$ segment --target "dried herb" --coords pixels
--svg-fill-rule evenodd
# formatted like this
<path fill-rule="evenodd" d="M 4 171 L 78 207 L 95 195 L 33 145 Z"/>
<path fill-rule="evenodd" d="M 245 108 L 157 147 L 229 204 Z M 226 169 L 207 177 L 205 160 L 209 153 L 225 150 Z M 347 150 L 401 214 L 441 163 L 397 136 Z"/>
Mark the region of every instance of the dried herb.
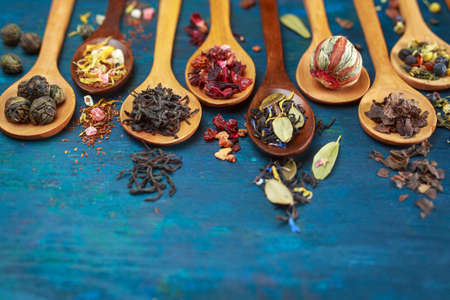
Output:
<path fill-rule="evenodd" d="M 425 219 L 426 215 L 430 214 L 431 212 L 435 207 L 432 201 L 429 200 L 425 198 L 420 198 L 416 201 L 415 205 L 421 209 L 421 217 Z"/>
<path fill-rule="evenodd" d="M 226 44 L 221 46 L 215 46 L 193 59 L 191 63 L 192 71 L 188 73 L 188 79 L 191 85 L 199 87 L 207 96 L 216 99 L 229 99 L 234 95 L 243 91 L 253 83 L 253 80 L 244 76 L 246 68 L 246 66 L 236 59 L 235 53 L 231 51 L 231 47 Z"/>
<path fill-rule="evenodd" d="M 28 80 L 21 81 L 18 86 L 17 95 L 21 97 L 25 98 L 31 101 L 40 97 L 45 96 L 49 96 L 50 92 L 50 88 L 47 80 L 44 76 L 36 75 Z"/>
<path fill-rule="evenodd" d="M 19 43 L 22 33 L 22 32 L 19 26 L 15 24 L 8 24 L 1 29 L 1 37 L 5 45 L 10 46 L 15 46 Z"/>
<path fill-rule="evenodd" d="M 353 22 L 347 19 L 343 19 L 343 18 L 336 17 L 335 20 L 341 28 L 346 29 L 348 30 L 353 28 L 354 24 Z"/>
<path fill-rule="evenodd" d="M 325 179 L 331 172 L 338 156 L 341 136 L 334 142 L 330 142 L 322 147 L 316 154 L 314 157 L 312 167 L 312 171 L 316 179 L 321 180 Z"/>
<path fill-rule="evenodd" d="M 172 136 L 178 138 L 177 134 L 183 121 L 190 125 L 189 118 L 194 114 L 198 112 L 198 109 L 193 110 L 188 106 L 189 100 L 188 96 L 182 97 L 173 93 L 172 89 L 164 87 L 160 84 L 154 88 L 148 88 L 137 93 L 133 92 L 134 97 L 132 110 L 131 112 L 124 111 L 128 119 L 123 120 L 124 124 L 131 126 L 132 130 L 140 132 L 141 131 L 147 132 L 153 134 L 160 134 L 166 136 Z"/>
<path fill-rule="evenodd" d="M 61 105 L 65 100 L 66 99 L 64 91 L 62 88 L 55 84 L 51 84 L 49 88 L 50 88 L 49 96 L 54 99 L 57 105 Z"/>
<path fill-rule="evenodd" d="M 33 33 L 26 33 L 21 36 L 20 41 L 20 45 L 26 53 L 31 54 L 38 54 L 41 46 L 41 40 L 39 36 L 37 34 Z"/>
<path fill-rule="evenodd" d="M 133 168 L 121 171 L 117 178 L 119 180 L 125 175 L 131 176 L 128 183 L 129 193 L 133 195 L 142 194 L 149 194 L 158 193 L 153 197 L 146 198 L 145 201 L 157 201 L 163 194 L 163 190 L 166 189 L 167 185 L 170 187 L 169 196 L 173 196 L 176 192 L 176 187 L 170 175 L 182 166 L 182 159 L 174 154 L 167 154 L 161 149 L 152 149 L 146 145 L 147 150 L 130 154 L 133 164 Z M 167 183 L 163 183 L 164 179 Z"/>
<path fill-rule="evenodd" d="M 11 54 L 6 54 L 1 57 L 0 60 L 0 65 L 4 73 L 9 74 L 14 74 L 12 75 L 18 74 L 22 72 L 22 62 L 19 56 L 15 55 L 17 54 L 9 53 Z"/>
<path fill-rule="evenodd" d="M 51 97 L 47 96 L 42 96 L 42 97 L 35 99 L 32 103 L 30 107 L 30 115 L 29 117 L 31 122 L 35 125 L 44 125 L 52 122 L 56 115 L 56 102 Z"/>
<path fill-rule="evenodd" d="M 297 166 L 296 162 L 292 159 L 290 159 L 282 166 L 281 171 L 281 173 L 286 180 L 288 181 L 292 181 L 295 177 L 297 174 Z"/>
<path fill-rule="evenodd" d="M 291 30 L 295 32 L 301 36 L 308 39 L 312 36 L 311 35 L 309 31 L 301 19 L 295 15 L 291 14 L 285 14 L 280 18 L 280 22 L 285 26 Z"/>
<path fill-rule="evenodd" d="M 384 168 L 380 168 L 380 169 L 377 174 L 377 176 L 384 178 L 389 178 L 390 171 L 388 169 Z"/>
<path fill-rule="evenodd" d="M 409 194 L 403 194 L 399 196 L 398 201 L 401 202 L 405 201 L 409 196 Z"/>
<path fill-rule="evenodd" d="M 450 129 L 450 96 L 448 96 L 444 98 L 442 98 L 438 92 L 434 92 L 434 93 L 425 95 L 427 96 L 427 97 L 437 110 L 437 127 L 441 127 L 443 128 Z"/>
<path fill-rule="evenodd" d="M 328 129 L 335 123 L 336 119 L 337 118 L 333 118 L 329 123 L 326 124 L 322 121 L 324 120 L 318 119 L 316 122 L 315 132 L 320 136 L 321 136 L 324 130 Z"/>
<path fill-rule="evenodd" d="M 14 123 L 29 123 L 29 114 L 31 103 L 29 100 L 22 97 L 10 97 L 5 103 L 5 115 L 8 121 Z"/>
<path fill-rule="evenodd" d="M 200 14 L 196 12 L 191 15 L 189 25 L 184 27 L 185 32 L 190 36 L 189 44 L 199 46 L 203 43 L 207 36 L 209 31 L 208 25 L 206 21 L 202 18 Z"/>
<path fill-rule="evenodd" d="M 410 138 L 420 131 L 420 128 L 427 126 L 427 117 L 429 113 L 428 111 L 423 112 L 418 106 L 418 102 L 412 99 L 406 99 L 402 93 L 391 93 L 381 102 L 377 102 L 375 99 L 369 111 L 364 114 L 378 124 L 374 129 L 379 132 L 388 134 L 393 133 L 397 133 L 405 138 Z"/>

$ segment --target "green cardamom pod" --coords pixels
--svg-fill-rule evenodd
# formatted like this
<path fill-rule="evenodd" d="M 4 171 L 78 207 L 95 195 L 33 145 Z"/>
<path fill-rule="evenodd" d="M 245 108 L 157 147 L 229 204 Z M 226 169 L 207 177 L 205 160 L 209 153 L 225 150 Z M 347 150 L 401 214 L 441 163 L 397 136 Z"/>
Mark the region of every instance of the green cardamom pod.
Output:
<path fill-rule="evenodd" d="M 314 157 L 312 167 L 312 171 L 316 179 L 321 180 L 325 179 L 331 172 L 338 156 L 341 136 L 336 141 L 330 142 L 325 145 L 318 151 Z"/>
<path fill-rule="evenodd" d="M 303 37 L 308 39 L 312 36 L 311 35 L 309 31 L 301 19 L 295 15 L 291 14 L 285 14 L 280 18 L 280 22 L 285 26 L 298 34 Z"/>

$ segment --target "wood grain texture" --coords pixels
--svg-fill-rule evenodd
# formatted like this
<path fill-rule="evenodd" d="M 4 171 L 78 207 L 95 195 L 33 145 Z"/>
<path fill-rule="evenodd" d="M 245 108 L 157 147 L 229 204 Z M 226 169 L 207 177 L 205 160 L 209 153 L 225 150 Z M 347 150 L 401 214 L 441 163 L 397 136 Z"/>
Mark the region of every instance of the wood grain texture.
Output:
<path fill-rule="evenodd" d="M 437 208 L 423 221 L 413 203 L 421 196 L 404 189 L 398 190 L 390 181 L 376 176 L 381 164 L 367 158 L 370 150 L 375 149 L 386 155 L 391 148 L 371 138 L 360 128 L 356 103 L 331 107 L 309 101 L 316 118 L 326 122 L 337 117 L 334 127 L 314 137 L 308 149 L 297 157 L 309 172 L 314 154 L 325 144 L 342 136 L 340 152 L 332 173 L 313 190 L 314 195 L 311 203 L 299 209 L 301 234 L 291 234 L 288 225 L 275 219 L 281 212 L 267 201 L 262 190 L 250 182 L 272 158 L 258 149 L 249 138 L 240 139 L 241 148 L 235 164 L 219 161 L 214 157 L 218 144 L 203 142 L 202 133 L 212 125 L 212 118 L 220 112 L 226 119 L 235 117 L 242 128 L 248 108 L 248 101 L 234 107 L 204 108 L 199 130 L 187 141 L 163 150 L 183 156 L 183 167 L 172 176 L 178 191 L 172 198 L 166 193 L 157 203 L 144 203 L 145 196 L 128 195 L 127 179 L 115 180 L 120 171 L 131 167 L 130 153 L 143 150 L 142 143 L 133 138 L 116 122 L 109 139 L 93 148 L 80 144 L 80 126 L 65 130 L 46 140 L 25 142 L 0 134 L 0 282 L 0 299 L 23 300 L 74 300 L 213 299 L 447 299 L 449 294 L 450 262 L 449 244 L 450 212 L 449 175 L 443 182 L 445 190 L 434 202 Z M 256 88 L 261 85 L 266 68 L 266 57 L 259 6 L 244 11 L 239 5 L 240 0 L 232 0 L 230 21 L 233 29 L 247 38 L 241 45 L 252 58 L 256 67 Z M 325 0 L 330 30 L 364 46 L 361 57 L 373 81 L 374 70 L 352 1 Z M 0 24 L 19 23 L 24 31 L 43 34 L 51 0 L 18 0 L 3 3 L 4 14 L 0 14 Z M 198 11 L 206 20 L 210 20 L 209 0 L 189 0 L 183 2 L 173 48 L 172 66 L 175 77 L 184 85 L 186 62 L 197 48 L 191 45 L 183 29 L 192 13 Z M 132 78 L 110 99 L 125 99 L 148 75 L 154 59 L 154 38 L 135 42 L 131 45 L 136 61 Z M 281 26 L 285 67 L 289 79 L 294 83 L 297 64 L 310 42 Z M 430 139 L 433 147 L 427 159 L 436 161 L 448 174 L 450 167 L 448 157 L 450 132 L 438 127 Z M 81 13 L 104 14 L 108 2 L 103 0 L 77 0 L 68 32 L 75 30 Z M 73 52 L 83 42 L 79 36 L 65 39 L 59 61 L 59 69 L 66 80 L 71 81 L 70 65 Z M 438 15 L 431 15 L 419 0 L 424 19 L 437 18 L 442 24 L 432 29 L 447 42 L 450 13 L 445 9 Z M 308 22 L 302 1 L 277 0 L 280 15 L 292 12 Z M 389 50 L 399 38 L 392 30 L 392 21 L 380 10 L 379 17 Z M 34 63 L 37 57 L 25 55 L 20 47 L 10 49 L 0 42 L 0 53 L 13 52 L 22 57 L 25 75 Z M 21 77 L 0 73 L 0 90 L 4 90 Z M 333 21 L 337 16 L 355 22 L 353 30 L 344 30 Z M 78 107 L 71 122 L 78 120 L 84 93 L 75 88 Z M 156 18 L 145 29 L 145 33 L 156 33 Z M 402 203 L 398 202 L 398 195 L 409 193 L 410 197 Z M 251 52 L 252 45 L 261 45 L 263 52 Z M 159 11 L 159 0 L 144 1 L 154 6 Z M 102 147 L 104 153 L 97 154 L 96 147 Z M 82 151 L 90 154 L 81 158 Z"/>
<path fill-rule="evenodd" d="M 88 45 L 97 44 L 103 42 L 106 38 L 110 38 L 107 44 L 122 50 L 124 57 L 124 65 L 127 72 L 124 76 L 117 81 L 114 85 L 102 87 L 95 87 L 82 83 L 79 79 L 76 65 L 72 63 L 70 68 L 72 79 L 78 87 L 88 94 L 97 95 L 110 93 L 118 89 L 128 81 L 133 72 L 134 58 L 132 51 L 128 43 L 124 40 L 124 36 L 120 30 L 120 23 L 123 12 L 125 8 L 126 0 L 109 0 L 104 22 L 98 28 L 75 52 L 72 58 L 72 62 L 77 62 L 79 60 L 83 57 L 83 53 Z"/>
<path fill-rule="evenodd" d="M 376 73 L 375 80 L 369 90 L 363 97 L 360 102 L 358 109 L 358 114 L 362 128 L 372 137 L 384 143 L 395 145 L 409 145 L 417 143 L 427 139 L 432 135 L 436 128 L 437 119 L 434 107 L 427 98 L 409 86 L 397 76 L 389 61 L 388 54 L 382 30 L 378 18 L 376 14 L 375 7 L 372 0 L 368 1 L 362 1 L 354 0 L 354 2 L 359 19 L 364 21 L 362 25 L 372 60 L 375 66 Z M 364 114 L 369 111 L 374 99 L 380 102 L 391 93 L 399 93 L 403 93 L 407 99 L 413 99 L 417 101 L 420 109 L 429 112 L 427 119 L 427 126 L 421 129 L 417 134 L 410 138 L 406 139 L 397 133 L 388 134 L 379 132 L 375 130 L 376 123 Z"/>
<path fill-rule="evenodd" d="M 400 0 L 399 3 L 401 13 L 405 20 L 406 26 L 405 32 L 392 49 L 390 54 L 392 65 L 399 76 L 406 82 L 413 87 L 417 89 L 430 91 L 445 90 L 450 88 L 450 76 L 441 77 L 439 80 L 425 80 L 416 78 L 409 75 L 403 68 L 404 62 L 397 56 L 401 49 L 407 48 L 409 43 L 413 40 L 425 41 L 431 44 L 437 43 L 436 44 L 447 49 L 447 53 L 450 53 L 450 48 L 448 44 L 431 31 L 424 21 L 418 6 L 416 0 Z"/>
<path fill-rule="evenodd" d="M 45 33 L 43 38 L 39 56 L 32 69 L 24 76 L 9 87 L 0 97 L 0 127 L 3 132 L 8 135 L 15 138 L 27 140 L 32 140 L 50 137 L 61 131 L 69 122 L 74 112 L 76 101 L 74 92 L 72 88 L 61 75 L 58 69 L 57 63 L 59 55 L 70 18 L 75 0 L 54 0 L 51 7 Z M 44 125 L 22 124 L 10 123 L 5 116 L 5 103 L 9 98 L 17 95 L 17 87 L 21 81 L 26 80 L 36 75 L 40 75 L 45 76 L 50 84 L 57 84 L 63 89 L 66 99 L 62 105 L 58 106 L 55 118 L 51 123 Z"/>
<path fill-rule="evenodd" d="M 314 136 L 315 126 L 315 119 L 313 111 L 307 102 L 290 81 L 285 71 L 281 35 L 276 0 L 261 0 L 259 4 L 261 12 L 264 38 L 266 48 L 267 64 L 265 77 L 261 85 L 258 89 L 249 106 L 247 114 L 247 126 L 250 138 L 261 149 L 267 153 L 277 156 L 290 156 L 297 155 L 305 151 L 311 142 Z M 271 146 L 264 143 L 255 136 L 255 132 L 251 122 L 251 113 L 252 109 L 258 109 L 264 98 L 273 93 L 280 93 L 285 94 L 287 98 L 293 91 L 295 94 L 293 100 L 296 104 L 300 104 L 304 110 L 305 124 L 297 135 L 287 144 L 285 148 Z"/>
<path fill-rule="evenodd" d="M 209 2 L 211 15 L 211 24 L 210 31 L 207 38 L 201 46 L 191 56 L 186 65 L 185 78 L 188 89 L 205 105 L 215 107 L 223 107 L 236 105 L 246 100 L 252 92 L 255 86 L 255 78 L 256 74 L 254 62 L 251 58 L 239 44 L 234 37 L 230 25 L 230 4 L 229 0 L 210 0 Z M 191 85 L 188 79 L 188 75 L 192 70 L 191 62 L 203 52 L 207 51 L 214 46 L 221 46 L 223 45 L 227 45 L 231 46 L 231 50 L 235 53 L 236 59 L 246 66 L 244 76 L 253 80 L 252 84 L 243 91 L 235 94 L 229 99 L 213 99 L 206 95 L 199 87 Z"/>
<path fill-rule="evenodd" d="M 143 83 L 138 86 L 133 93 L 137 93 L 149 87 L 154 87 L 161 83 L 164 87 L 171 88 L 174 93 L 182 97 L 188 96 L 189 100 L 188 107 L 192 110 L 198 109 L 198 112 L 193 115 L 188 119 L 189 123 L 183 121 L 177 134 L 177 138 L 144 132 L 134 132 L 130 126 L 122 123 L 122 125 L 127 133 L 140 140 L 156 145 L 173 145 L 185 141 L 195 133 L 199 126 L 202 114 L 202 109 L 200 103 L 194 95 L 190 93 L 179 84 L 172 71 L 171 62 L 174 39 L 182 0 L 161 0 L 160 4 L 154 56 L 154 62 L 150 73 Z M 132 112 L 134 97 L 131 93 L 122 105 L 120 113 L 120 118 L 122 122 L 127 118 L 126 112 Z"/>

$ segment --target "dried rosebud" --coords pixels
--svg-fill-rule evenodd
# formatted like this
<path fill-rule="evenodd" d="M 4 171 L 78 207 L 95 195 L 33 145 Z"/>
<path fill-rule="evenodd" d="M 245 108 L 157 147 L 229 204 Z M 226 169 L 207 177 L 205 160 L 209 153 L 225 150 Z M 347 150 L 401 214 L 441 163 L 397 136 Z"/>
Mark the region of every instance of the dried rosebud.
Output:
<path fill-rule="evenodd" d="M 15 54 L 4 54 L 0 59 L 0 64 L 4 72 L 8 74 L 18 74 L 22 72 L 22 62 L 20 58 Z"/>
<path fill-rule="evenodd" d="M 9 122 L 18 123 L 29 123 L 29 114 L 31 102 L 23 97 L 10 97 L 5 103 L 5 116 Z"/>
<path fill-rule="evenodd" d="M 21 36 L 20 43 L 20 45 L 24 50 L 26 53 L 31 54 L 38 54 L 41 46 L 41 40 L 39 36 L 37 34 L 33 33 L 26 33 Z"/>
<path fill-rule="evenodd" d="M 91 111 L 91 116 L 94 121 L 101 121 L 105 118 L 105 114 L 102 109 L 98 107 L 94 107 Z"/>
<path fill-rule="evenodd" d="M 8 24 L 1 29 L 1 37 L 5 45 L 10 46 L 15 46 L 19 43 L 22 32 L 18 25 L 14 24 Z"/>
<path fill-rule="evenodd" d="M 57 105 L 61 105 L 65 100 L 65 94 L 63 89 L 57 85 L 55 84 L 51 85 L 50 86 L 50 97 L 54 99 Z"/>
<path fill-rule="evenodd" d="M 43 96 L 47 96 L 50 94 L 50 90 L 49 85 L 45 77 L 38 75 L 36 75 L 28 80 L 23 81 L 19 83 L 17 95 L 25 98 L 31 101 L 38 98 Z"/>

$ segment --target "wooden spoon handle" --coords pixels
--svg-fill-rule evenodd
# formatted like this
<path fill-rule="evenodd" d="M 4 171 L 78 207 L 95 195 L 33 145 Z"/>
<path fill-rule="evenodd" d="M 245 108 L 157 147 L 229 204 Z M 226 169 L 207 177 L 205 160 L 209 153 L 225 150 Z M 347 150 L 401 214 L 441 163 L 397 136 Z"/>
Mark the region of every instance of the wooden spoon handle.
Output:
<path fill-rule="evenodd" d="M 54 70 L 58 70 L 57 65 L 57 61 L 65 36 L 67 27 L 69 23 L 73 7 L 75 0 L 53 0 L 50 11 L 42 43 L 39 56 L 35 65 L 36 68 L 45 68 L 45 70 L 53 69 Z"/>
<path fill-rule="evenodd" d="M 260 6 L 264 37 L 266 49 L 267 65 L 266 73 L 266 77 L 271 75 L 275 78 L 279 78 L 281 74 L 285 74 L 285 70 L 283 58 L 283 54 L 282 43 L 279 20 L 277 7 L 276 0 L 260 0 Z"/>
<path fill-rule="evenodd" d="M 126 1 L 124 0 L 109 0 L 104 22 L 102 24 L 89 38 L 89 40 L 94 38 L 111 36 L 117 39 L 123 39 L 120 29 L 120 23 L 121 19 L 124 9 Z"/>
<path fill-rule="evenodd" d="M 406 29 L 405 33 L 412 34 L 418 29 L 421 33 L 424 27 L 428 29 L 428 27 L 424 21 L 422 16 L 418 5 L 416 0 L 399 0 L 399 5 L 402 17 L 405 19 Z"/>
<path fill-rule="evenodd" d="M 303 0 L 304 5 L 307 12 L 308 18 L 310 25 L 312 33 L 312 45 L 317 45 L 323 40 L 331 36 L 332 34 L 330 30 L 323 0 Z"/>
<path fill-rule="evenodd" d="M 234 37 L 233 36 L 230 23 L 230 5 L 229 0 L 209 0 L 210 5 L 211 25 L 209 35 L 214 36 L 215 40 L 224 41 Z"/>
<path fill-rule="evenodd" d="M 376 80 L 381 80 L 388 74 L 394 74 L 394 72 L 390 62 L 384 36 L 376 12 L 373 0 L 353 0 L 365 37 L 376 73 Z"/>
<path fill-rule="evenodd" d="M 172 74 L 171 60 L 172 56 L 173 46 L 174 39 L 182 0 L 161 0 L 159 4 L 159 8 L 157 28 L 155 47 L 154 54 L 153 65 L 151 73 L 156 72 L 159 74 Z"/>

